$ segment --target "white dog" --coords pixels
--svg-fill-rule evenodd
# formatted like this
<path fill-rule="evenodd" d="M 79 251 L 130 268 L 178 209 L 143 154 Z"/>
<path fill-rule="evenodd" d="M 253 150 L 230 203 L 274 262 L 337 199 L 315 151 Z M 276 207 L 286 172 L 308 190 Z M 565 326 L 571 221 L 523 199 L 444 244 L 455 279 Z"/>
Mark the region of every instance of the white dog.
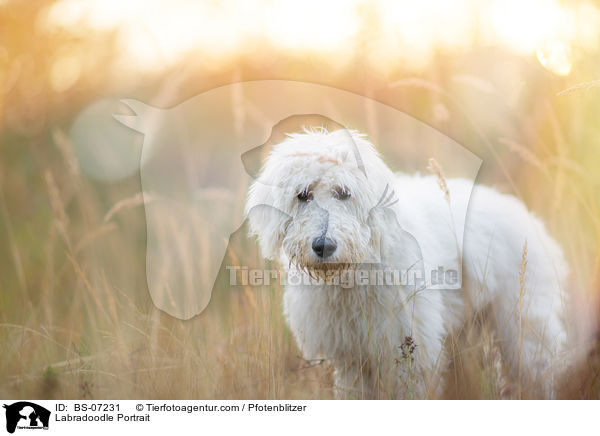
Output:
<path fill-rule="evenodd" d="M 491 309 L 505 360 L 522 382 L 533 382 L 540 397 L 554 396 L 555 377 L 566 342 L 563 293 L 568 273 L 567 264 L 557 243 L 549 236 L 544 226 L 515 198 L 478 185 L 473 189 L 465 221 L 465 203 L 473 184 L 461 179 L 441 180 L 432 175 L 427 177 L 393 174 L 364 135 L 344 130 L 329 131 L 319 129 L 291 135 L 273 147 L 256 181 L 250 187 L 246 209 L 252 234 L 256 235 L 264 257 L 280 260 L 290 278 L 283 297 L 285 317 L 306 359 L 328 358 L 333 364 L 336 393 L 341 397 L 430 398 L 440 395 L 445 358 L 444 343 L 449 333 L 460 327 L 470 312 Z M 428 273 L 440 266 L 458 265 L 460 271 L 446 285 L 434 287 Z M 401 280 L 393 271 L 402 271 Z"/>

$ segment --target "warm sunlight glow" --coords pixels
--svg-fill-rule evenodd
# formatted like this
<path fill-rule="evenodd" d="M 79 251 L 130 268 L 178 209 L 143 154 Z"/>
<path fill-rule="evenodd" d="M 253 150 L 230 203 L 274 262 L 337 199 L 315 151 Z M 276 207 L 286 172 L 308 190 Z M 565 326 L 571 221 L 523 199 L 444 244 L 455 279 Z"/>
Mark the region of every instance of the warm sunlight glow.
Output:
<path fill-rule="evenodd" d="M 463 47 L 469 43 L 472 31 L 470 27 L 473 17 L 467 12 L 471 10 L 469 0 L 457 0 L 453 2 L 449 2 L 442 0 L 425 0 L 421 2 L 389 0 L 383 0 L 378 3 L 378 11 L 381 21 L 380 42 L 372 48 L 380 52 L 381 61 L 386 58 L 391 60 L 400 58 L 402 62 L 425 68 L 436 48 L 454 48 Z"/>
<path fill-rule="evenodd" d="M 300 2 L 286 0 L 272 4 L 272 10 L 269 17 L 263 18 L 267 37 L 276 44 L 286 48 L 297 49 L 315 49 L 325 51 L 341 48 L 342 44 L 351 45 L 355 42 L 351 38 L 358 29 L 357 1 L 343 1 L 325 2 L 318 0 L 312 0 Z"/>
<path fill-rule="evenodd" d="M 191 51 L 210 60 L 227 57 L 251 47 L 255 50 L 266 44 L 296 51 L 327 54 L 334 65 L 357 48 L 365 49 L 380 68 L 400 62 L 410 67 L 424 68 L 436 50 L 459 50 L 478 44 L 504 47 L 516 53 L 529 56 L 536 53 L 541 64 L 554 73 L 564 75 L 570 71 L 571 48 L 588 46 L 596 43 L 600 32 L 600 11 L 589 2 L 574 6 L 563 6 L 556 0 L 492 0 L 488 2 L 473 0 L 426 0 L 419 2 L 400 0 L 381 0 L 374 2 L 359 0 L 327 2 L 310 0 L 300 3 L 290 0 L 274 2 L 263 0 L 254 5 L 240 0 L 225 3 L 174 1 L 168 2 L 133 0 L 126 2 L 115 0 L 61 0 L 42 14 L 44 25 L 66 27 L 73 31 L 118 29 L 124 57 L 133 69 L 159 70 L 173 64 Z M 359 41 L 356 36 L 361 30 L 369 37 Z"/>
<path fill-rule="evenodd" d="M 573 33 L 568 11 L 559 7 L 557 2 L 552 0 L 496 0 L 488 10 L 488 19 L 491 26 L 489 30 L 491 39 L 499 39 L 510 48 L 519 53 L 526 54 L 532 53 L 549 39 L 566 37 Z"/>

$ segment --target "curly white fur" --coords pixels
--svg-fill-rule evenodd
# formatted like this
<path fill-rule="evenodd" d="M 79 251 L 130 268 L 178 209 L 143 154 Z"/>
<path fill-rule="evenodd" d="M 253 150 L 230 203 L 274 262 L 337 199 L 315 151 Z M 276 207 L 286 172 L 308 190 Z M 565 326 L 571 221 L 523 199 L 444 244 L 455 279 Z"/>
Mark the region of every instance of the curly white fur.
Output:
<path fill-rule="evenodd" d="M 447 202 L 435 176 L 393 174 L 364 135 L 344 130 L 333 131 L 317 130 L 291 135 L 273 148 L 257 180 L 250 188 L 246 209 L 252 234 L 256 235 L 265 258 L 278 259 L 290 273 L 322 278 L 348 271 L 378 269 L 382 267 L 411 268 L 422 258 L 422 265 L 448 265 L 456 261 L 457 251 L 462 255 L 462 289 L 446 290 L 387 283 L 356 284 L 350 288 L 324 281 L 286 286 L 283 300 L 285 316 L 306 359 L 324 358 L 332 360 L 335 370 L 335 386 L 340 397 L 430 398 L 438 395 L 443 385 L 441 375 L 446 362 L 444 344 L 448 334 L 461 326 L 468 312 L 491 308 L 504 354 L 504 360 L 523 381 L 535 382 L 540 397 L 554 396 L 556 370 L 566 343 L 566 333 L 562 317 L 568 268 L 560 247 L 549 235 L 542 222 L 533 216 L 517 198 L 480 185 L 473 187 L 465 222 L 464 214 L 472 184 L 463 179 L 451 179 L 446 182 L 452 200 Z M 337 248 L 329 259 L 321 259 L 311 248 L 312 240 L 322 235 L 336 242 Z M 380 204 L 393 191 L 399 201 Z"/>

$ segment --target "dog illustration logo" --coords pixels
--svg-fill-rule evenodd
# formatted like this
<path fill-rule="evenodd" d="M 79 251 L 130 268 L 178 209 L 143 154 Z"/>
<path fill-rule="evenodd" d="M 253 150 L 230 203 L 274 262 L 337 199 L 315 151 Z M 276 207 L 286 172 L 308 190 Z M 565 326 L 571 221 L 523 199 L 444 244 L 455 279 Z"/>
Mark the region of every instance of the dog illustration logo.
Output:
<path fill-rule="evenodd" d="M 8 405 L 2 405 L 6 410 L 6 428 L 9 433 L 14 433 L 16 429 L 48 429 L 51 412 L 45 408 L 32 402 L 21 401 Z"/>

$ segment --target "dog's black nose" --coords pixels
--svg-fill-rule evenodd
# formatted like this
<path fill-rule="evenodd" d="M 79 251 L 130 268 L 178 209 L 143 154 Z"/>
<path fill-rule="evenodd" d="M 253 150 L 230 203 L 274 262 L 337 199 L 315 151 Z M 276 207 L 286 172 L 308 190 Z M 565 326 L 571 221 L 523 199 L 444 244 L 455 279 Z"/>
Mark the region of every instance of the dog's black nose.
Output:
<path fill-rule="evenodd" d="M 314 239 L 312 245 L 313 250 L 318 256 L 322 258 L 326 258 L 333 254 L 337 247 L 336 243 L 332 239 L 322 236 L 321 236 Z"/>

